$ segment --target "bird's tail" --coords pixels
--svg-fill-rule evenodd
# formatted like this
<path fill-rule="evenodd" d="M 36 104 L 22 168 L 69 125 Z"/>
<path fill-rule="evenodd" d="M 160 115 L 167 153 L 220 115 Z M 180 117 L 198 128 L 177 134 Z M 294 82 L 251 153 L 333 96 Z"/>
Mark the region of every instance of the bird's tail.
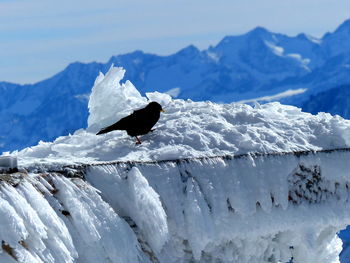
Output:
<path fill-rule="evenodd" d="M 118 130 L 121 128 L 117 126 L 119 125 L 114 124 L 112 125 L 111 125 L 100 130 L 96 135 L 104 134 L 110 132 L 114 130 Z"/>
<path fill-rule="evenodd" d="M 96 134 L 96 135 L 105 134 L 103 133 L 107 133 L 110 131 L 105 130 L 107 129 L 105 128 L 101 130 L 97 133 Z"/>

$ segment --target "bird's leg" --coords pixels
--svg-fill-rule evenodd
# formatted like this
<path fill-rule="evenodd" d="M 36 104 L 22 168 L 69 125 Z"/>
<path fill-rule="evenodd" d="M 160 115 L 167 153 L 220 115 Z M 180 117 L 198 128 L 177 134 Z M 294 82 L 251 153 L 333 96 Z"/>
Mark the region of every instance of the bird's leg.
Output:
<path fill-rule="evenodd" d="M 137 139 L 136 144 L 141 144 L 141 143 L 140 139 L 136 136 L 135 135 L 136 141 Z"/>

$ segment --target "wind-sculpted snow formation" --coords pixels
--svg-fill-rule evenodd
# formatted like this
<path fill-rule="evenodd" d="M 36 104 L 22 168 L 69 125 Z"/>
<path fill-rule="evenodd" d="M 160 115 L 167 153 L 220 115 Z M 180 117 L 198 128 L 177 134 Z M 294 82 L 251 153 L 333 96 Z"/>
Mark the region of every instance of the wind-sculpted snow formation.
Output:
<path fill-rule="evenodd" d="M 122 162 L 113 164 L 93 165 L 84 168 L 85 181 L 81 178 L 66 178 L 61 174 L 38 169 L 16 180 L 13 173 L 11 179 L 3 177 L 0 190 L 2 225 L 12 226 L 1 230 L 2 247 L 1 262 L 51 262 L 261 262 L 287 262 L 291 259 L 295 262 L 339 262 L 338 256 L 342 249 L 342 243 L 335 233 L 347 225 L 350 219 L 349 184 L 349 151 L 325 152 L 300 155 L 247 156 L 143 163 Z"/>
<path fill-rule="evenodd" d="M 102 126 L 112 124 L 136 109 L 144 107 L 147 103 L 147 99 L 141 96 L 130 82 L 118 84 L 124 73 L 122 68 L 112 67 L 105 77 L 101 74 L 97 79 L 93 88 L 93 92 L 89 103 L 90 113 L 88 130 L 78 130 L 73 135 L 60 137 L 53 142 L 41 142 L 36 146 L 14 153 L 25 164 L 33 164 L 33 162 L 62 165 L 66 164 L 120 160 L 138 161 L 175 159 L 182 158 L 246 153 L 251 152 L 267 153 L 274 152 L 287 152 L 305 150 L 317 150 L 350 147 L 350 121 L 337 116 L 323 113 L 317 115 L 301 112 L 300 108 L 273 103 L 252 106 L 243 104 L 218 104 L 210 102 L 194 102 L 190 100 L 171 99 L 169 95 L 155 92 L 146 94 L 149 98 L 160 102 L 165 110 L 156 126 L 154 131 L 142 137 L 143 142 L 140 146 L 135 145 L 133 138 L 127 135 L 125 131 L 115 131 L 98 137 L 94 133 Z M 107 118 L 103 117 L 110 113 L 114 113 Z M 103 125 L 99 123 L 100 119 Z"/>
<path fill-rule="evenodd" d="M 88 130 L 77 130 L 73 135 L 59 138 L 52 143 L 48 142 L 10 154 L 18 158 L 20 172 L 1 175 L 0 198 L 2 225 L 10 227 L 0 229 L 2 244 L 0 262 L 118 262 L 260 262 L 327 262 L 338 262 L 343 243 L 335 234 L 350 223 L 349 187 L 350 183 L 350 149 L 350 121 L 327 114 L 310 115 L 295 107 L 272 103 L 253 107 L 241 104 L 220 104 L 179 100 L 173 100 L 167 95 L 156 93 L 147 94 L 149 99 L 161 102 L 167 113 L 162 114 L 155 131 L 142 137 L 144 143 L 137 145 L 124 131 L 116 131 L 100 136 L 94 135 L 101 119 L 110 111 L 127 115 L 136 107 L 143 107 L 148 101 L 138 93 L 131 84 L 119 84 L 124 70 L 112 67 L 106 75 L 99 76 L 90 99 L 90 117 Z M 105 122 L 117 122 L 111 115 Z M 99 106 L 104 101 L 105 108 Z M 134 101 L 130 106 L 126 101 Z"/>
<path fill-rule="evenodd" d="M 349 157 L 349 153 L 324 154 L 300 157 L 290 156 L 248 158 L 244 157 L 238 159 L 228 160 L 220 158 L 208 160 L 183 162 L 179 163 L 171 162 L 156 164 L 138 164 L 132 168 L 127 164 L 96 166 L 89 168 L 86 179 L 102 192 L 103 198 L 124 217 L 129 217 L 139 226 L 145 240 L 150 244 L 161 242 L 163 249 L 159 251 L 159 243 L 151 247 L 156 254 L 159 262 L 288 262 L 292 257 L 294 262 L 337 262 L 341 247 L 341 240 L 334 234 L 349 222 L 349 204 L 348 200 L 349 168 L 346 161 Z M 163 205 L 157 205 L 152 192 L 157 192 Z M 334 173 L 334 166 L 342 163 L 341 173 Z M 163 216 L 165 212 L 167 216 L 167 221 Z M 150 195 L 144 195 L 148 190 Z"/>
<path fill-rule="evenodd" d="M 2 249 L 0 255 L 0 262 L 60 262 L 64 263 L 71 262 L 149 262 L 148 258 L 142 253 L 136 237 L 128 224 L 115 213 L 107 203 L 103 201 L 95 189 L 80 179 L 71 180 L 55 174 L 35 176 L 31 174 L 19 179 L 21 183 L 2 179 L 0 195 L 1 212 L 1 226 L 0 237 L 2 241 Z"/>
<path fill-rule="evenodd" d="M 0 153 L 35 145 L 41 140 L 51 141 L 60 136 L 69 134 L 80 128 L 86 128 L 88 113 L 87 101 L 96 77 L 100 71 L 105 73 L 112 64 L 125 67 L 127 76 L 142 94 L 155 91 L 165 92 L 178 98 L 199 101 L 208 100 L 216 102 L 259 101 L 278 101 L 300 107 L 312 113 L 324 111 L 350 118 L 348 91 L 342 87 L 350 82 L 349 64 L 350 19 L 341 25 L 333 32 L 325 34 L 322 38 L 315 38 L 309 35 L 301 34 L 290 36 L 272 32 L 260 27 L 254 29 L 242 35 L 224 37 L 219 43 L 201 51 L 192 45 L 167 56 L 161 56 L 140 51 L 114 56 L 107 63 L 82 63 L 76 62 L 69 65 L 62 71 L 52 77 L 34 84 L 20 85 L 0 81 Z M 107 114 L 100 119 L 101 122 L 112 115 Z"/>

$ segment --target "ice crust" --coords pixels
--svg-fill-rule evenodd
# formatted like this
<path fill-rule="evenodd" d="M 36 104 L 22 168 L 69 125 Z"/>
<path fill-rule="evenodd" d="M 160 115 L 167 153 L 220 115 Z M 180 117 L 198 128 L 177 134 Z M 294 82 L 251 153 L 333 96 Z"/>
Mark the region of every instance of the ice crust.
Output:
<path fill-rule="evenodd" d="M 306 155 L 254 155 L 253 153 L 277 153 L 350 147 L 350 121 L 323 113 L 316 115 L 301 112 L 299 108 L 273 103 L 251 106 L 243 104 L 220 104 L 172 99 L 169 95 L 158 93 L 147 94 L 148 100 L 140 95 L 130 82 L 119 84 L 125 73 L 121 68 L 111 67 L 108 73 L 97 78 L 89 102 L 89 126 L 87 130 L 80 130 L 70 135 L 10 154 L 18 159 L 19 167 L 33 171 L 15 186 L 1 179 L 0 192 L 0 224 L 0 238 L 4 242 L 0 254 L 0 262 L 17 262 L 4 248 L 11 247 L 18 262 L 155 262 L 164 263 L 187 262 L 240 262 L 244 263 L 287 262 L 293 258 L 294 263 L 338 262 L 342 243 L 335 233 L 348 225 L 350 220 L 349 186 L 350 182 L 350 153 L 346 151 L 310 153 Z M 123 131 L 116 131 L 100 136 L 95 136 L 95 131 L 146 105 L 150 99 L 161 103 L 166 111 L 161 117 L 154 132 L 141 137 L 143 143 L 138 145 Z M 59 174 L 45 171 L 73 164 L 89 165 L 84 171 L 85 181 L 78 178 L 66 178 Z M 105 164 L 106 161 L 118 161 L 113 164 Z"/>
<path fill-rule="evenodd" d="M 143 255 L 135 235 L 127 223 L 117 215 L 108 204 L 103 201 L 97 191 L 80 179 L 70 180 L 58 175 L 49 175 L 45 178 L 27 179 L 16 188 L 3 183 L 0 188 L 1 222 L 0 239 L 13 250 L 14 258 L 2 250 L 0 254 L 0 262 L 17 262 L 32 262 L 60 262 L 64 263 L 71 262 L 118 262 L 122 263 L 129 262 L 149 262 L 148 258 Z"/>
<path fill-rule="evenodd" d="M 3 180 L 0 188 L 1 224 L 8 227 L 0 229 L 0 238 L 13 249 L 18 262 L 156 262 L 164 263 L 181 262 L 287 262 L 292 258 L 294 263 L 338 262 L 342 243 L 335 233 L 347 225 L 350 219 L 350 174 L 349 152 L 320 153 L 298 156 L 293 155 L 244 157 L 231 159 L 218 158 L 177 162 L 145 163 L 123 163 L 91 166 L 86 170 L 85 179 L 67 178 L 57 174 L 30 174 L 17 186 L 11 186 Z M 0 262 L 16 262 L 3 249 L 0 253 Z"/>
<path fill-rule="evenodd" d="M 316 155 L 296 157 L 297 156 L 263 157 L 255 158 L 255 166 L 251 166 L 251 159 L 247 157 L 231 160 L 220 158 L 202 161 L 192 161 L 180 163 L 170 162 L 155 164 L 135 164 L 131 170 L 129 164 L 105 165 L 90 167 L 86 177 L 89 182 L 101 191 L 101 195 L 119 213 L 136 221 L 140 221 L 140 217 L 146 217 L 151 225 L 156 220 L 143 212 L 149 206 L 148 198 L 143 198 L 144 209 L 139 210 L 129 209 L 133 200 L 129 197 L 132 191 L 126 187 L 133 178 L 128 176 L 136 171 L 138 176 L 149 183 L 149 197 L 153 196 L 153 191 L 157 191 L 162 204 L 158 211 L 166 211 L 167 220 L 156 224 L 161 226 L 148 237 L 146 231 L 143 238 L 149 242 L 149 238 L 163 240 L 162 236 L 165 222 L 168 230 L 167 237 L 162 250 L 155 250 L 159 262 L 287 262 L 293 257 L 293 262 L 339 262 L 339 254 L 342 248 L 342 241 L 334 234 L 349 223 L 349 179 L 350 164 L 343 162 L 340 173 L 335 174 L 332 170 L 335 160 L 345 160 L 350 154 L 321 153 Z M 317 177 L 315 189 L 309 187 L 308 182 Z M 145 226 L 137 224 L 142 230 Z"/>

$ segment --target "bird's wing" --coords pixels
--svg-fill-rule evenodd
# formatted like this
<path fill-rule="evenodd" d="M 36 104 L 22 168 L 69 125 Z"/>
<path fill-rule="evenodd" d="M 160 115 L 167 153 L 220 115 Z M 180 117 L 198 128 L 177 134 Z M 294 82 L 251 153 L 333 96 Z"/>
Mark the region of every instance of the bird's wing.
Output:
<path fill-rule="evenodd" d="M 114 130 L 124 130 L 128 129 L 129 124 L 130 126 L 130 120 L 131 122 L 134 118 L 133 113 L 133 114 L 132 114 L 121 119 L 117 122 L 100 130 L 97 134 L 97 135 L 106 133 L 110 132 Z"/>
<path fill-rule="evenodd" d="M 132 114 L 129 116 L 134 116 L 134 117 L 138 115 L 143 114 L 145 112 L 145 108 L 141 108 L 143 109 L 134 110 Z"/>

